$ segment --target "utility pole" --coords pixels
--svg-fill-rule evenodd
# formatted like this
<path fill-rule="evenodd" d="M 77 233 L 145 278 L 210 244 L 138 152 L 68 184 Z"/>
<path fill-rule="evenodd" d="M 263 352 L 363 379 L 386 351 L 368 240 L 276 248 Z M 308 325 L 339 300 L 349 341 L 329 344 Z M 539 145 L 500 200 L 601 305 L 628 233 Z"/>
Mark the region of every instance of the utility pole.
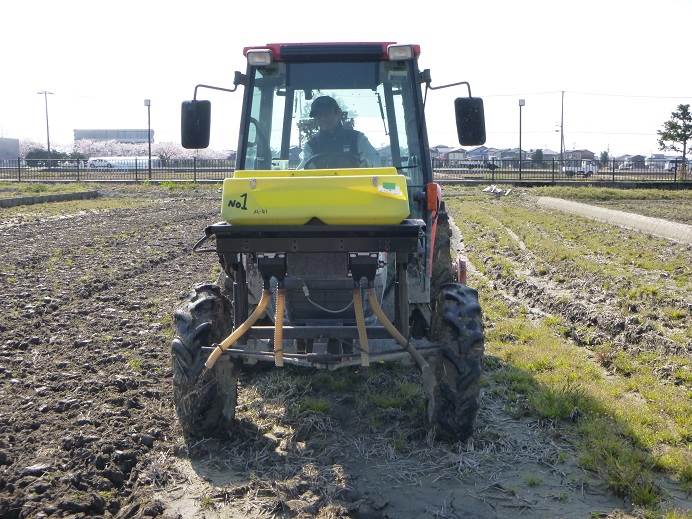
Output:
<path fill-rule="evenodd" d="M 51 149 L 50 147 L 49 126 L 48 110 L 47 99 L 47 95 L 54 95 L 54 93 L 45 90 L 36 93 L 40 95 L 44 95 L 45 107 L 46 128 L 47 138 L 47 142 L 48 156 L 50 160 Z"/>
<path fill-rule="evenodd" d="M 150 99 L 145 99 L 143 104 L 147 107 L 148 117 L 148 178 L 150 181 L 152 177 L 151 172 L 151 135 L 150 112 Z"/>
<path fill-rule="evenodd" d="M 522 108 L 525 104 L 525 99 L 519 99 L 519 170 L 520 178 L 521 180 L 522 166 Z"/>
<path fill-rule="evenodd" d="M 560 153 L 560 159 L 561 167 L 563 164 L 564 142 L 564 91 L 561 91 L 561 115 L 560 132 L 561 136 Z"/>

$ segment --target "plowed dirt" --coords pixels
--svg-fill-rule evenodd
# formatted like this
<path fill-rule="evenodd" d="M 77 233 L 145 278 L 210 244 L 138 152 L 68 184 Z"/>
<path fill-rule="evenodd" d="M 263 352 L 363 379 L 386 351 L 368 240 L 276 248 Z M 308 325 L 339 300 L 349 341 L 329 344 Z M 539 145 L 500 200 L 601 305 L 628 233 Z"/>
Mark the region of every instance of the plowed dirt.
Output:
<path fill-rule="evenodd" d="M 247 373 L 241 381 L 237 430 L 232 441 L 185 445 L 173 411 L 169 349 L 172 313 L 195 283 L 213 279 L 218 265 L 214 254 L 191 254 L 191 248 L 205 226 L 218 220 L 218 193 L 208 189 L 174 195 L 163 189 L 104 191 L 111 203 L 87 210 L 73 202 L 56 216 L 47 216 L 40 206 L 0 214 L 0 455 L 0 518 L 74 517 L 339 517 L 388 518 L 515 517 L 584 517 L 591 513 L 625 515 L 615 510 L 628 508 L 629 504 L 607 492 L 605 484 L 577 466 L 571 434 L 556 424 L 512 415 L 491 382 L 486 383 L 476 434 L 468 444 L 446 445 L 427 435 L 420 419 L 423 400 L 414 368 L 383 367 L 334 375 L 293 370 Z"/>

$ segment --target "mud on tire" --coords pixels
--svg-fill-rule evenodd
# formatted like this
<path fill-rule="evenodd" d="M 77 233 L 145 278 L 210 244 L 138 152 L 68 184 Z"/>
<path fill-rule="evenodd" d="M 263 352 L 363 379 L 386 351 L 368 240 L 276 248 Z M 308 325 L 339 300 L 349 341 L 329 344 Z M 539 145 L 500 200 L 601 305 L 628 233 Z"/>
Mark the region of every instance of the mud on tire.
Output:
<path fill-rule="evenodd" d="M 484 339 L 482 317 L 477 291 L 463 284 L 451 283 L 441 286 L 432 321 L 432 339 L 440 344 L 441 350 L 439 354 L 430 359 L 437 383 L 433 396 L 428 402 L 428 416 L 430 423 L 435 429 L 438 438 L 453 441 L 463 441 L 472 435 L 474 423 L 479 407 L 481 365 L 484 349 Z"/>
<path fill-rule="evenodd" d="M 433 255 L 433 260 L 431 284 L 431 301 L 435 302 L 443 285 L 454 282 L 452 263 L 451 246 L 451 232 L 448 215 L 443 201 L 437 217 L 436 234 Z"/>
<path fill-rule="evenodd" d="M 195 286 L 186 303 L 174 313 L 175 336 L 171 345 L 174 402 L 179 421 L 186 437 L 226 437 L 234 419 L 237 396 L 237 370 L 227 356 L 222 356 L 211 371 L 204 368 L 207 356 L 201 349 L 221 341 L 230 333 L 232 327 L 231 304 L 218 285 L 209 283 Z"/>

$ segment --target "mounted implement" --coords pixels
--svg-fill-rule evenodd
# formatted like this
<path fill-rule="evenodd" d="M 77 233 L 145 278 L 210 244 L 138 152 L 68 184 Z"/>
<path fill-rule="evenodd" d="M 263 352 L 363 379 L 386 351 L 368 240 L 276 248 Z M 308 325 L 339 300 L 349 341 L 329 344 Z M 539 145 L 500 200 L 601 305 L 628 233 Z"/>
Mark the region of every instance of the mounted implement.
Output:
<path fill-rule="evenodd" d="M 455 280 L 450 251 L 450 228 L 439 185 L 433 183 L 424 109 L 428 89 L 434 90 L 428 70 L 418 70 L 419 46 L 388 43 L 277 44 L 246 48 L 247 73 L 236 72 L 233 90 L 197 85 L 194 99 L 182 105 L 182 145 L 197 149 L 209 145 L 211 102 L 195 99 L 199 87 L 233 91 L 242 85 L 244 90 L 236 173 L 223 182 L 221 222 L 207 227 L 195 249 L 212 240 L 223 271 L 217 283 L 197 285 L 186 304 L 175 315 L 176 336 L 172 344 L 175 404 L 186 435 L 226 435 L 234 420 L 238 371 L 245 365 L 261 362 L 330 369 L 412 358 L 421 371 L 428 400 L 427 419 L 439 436 L 463 440 L 471 434 L 477 409 L 483 345 L 483 329 L 477 291 Z M 455 99 L 455 113 L 460 144 L 483 144 L 485 135 L 482 100 L 471 97 L 469 84 L 464 83 L 470 96 Z"/>

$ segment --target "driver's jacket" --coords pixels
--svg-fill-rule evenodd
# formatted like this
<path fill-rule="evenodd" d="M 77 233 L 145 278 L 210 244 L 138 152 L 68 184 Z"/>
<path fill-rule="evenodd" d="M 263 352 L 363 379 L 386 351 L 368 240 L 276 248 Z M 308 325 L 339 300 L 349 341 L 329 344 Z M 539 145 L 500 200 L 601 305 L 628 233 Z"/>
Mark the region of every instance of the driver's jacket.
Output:
<path fill-rule="evenodd" d="M 328 153 L 328 154 L 341 153 L 353 154 L 359 158 L 362 166 L 367 167 L 374 167 L 379 165 L 379 156 L 364 134 L 355 130 L 340 125 L 333 132 L 320 131 L 309 140 L 305 146 L 301 154 L 301 162 L 298 167 L 300 170 L 310 158 L 316 155 Z"/>

